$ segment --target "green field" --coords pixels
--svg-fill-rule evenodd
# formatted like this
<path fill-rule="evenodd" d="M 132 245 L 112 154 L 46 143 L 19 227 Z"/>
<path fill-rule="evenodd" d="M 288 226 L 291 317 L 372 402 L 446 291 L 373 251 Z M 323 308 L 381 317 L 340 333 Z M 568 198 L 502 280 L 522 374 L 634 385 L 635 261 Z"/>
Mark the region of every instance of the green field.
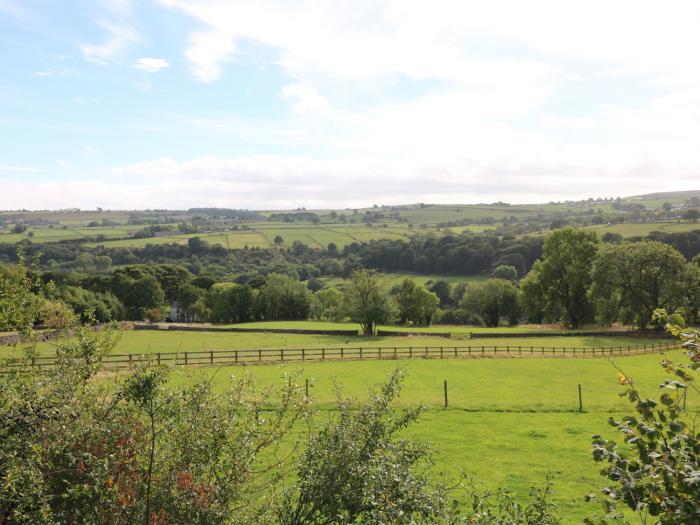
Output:
<path fill-rule="evenodd" d="M 647 236 L 654 231 L 660 231 L 668 233 L 693 231 L 700 229 L 700 223 L 673 221 L 665 222 L 628 223 L 594 226 L 586 228 L 596 232 L 601 236 L 607 233 L 613 233 L 621 235 L 624 237 Z"/>
<path fill-rule="evenodd" d="M 382 381 L 398 366 L 406 372 L 405 384 L 397 406 L 404 407 L 421 404 L 427 407 L 419 423 L 407 431 L 409 435 L 429 443 L 436 452 L 435 475 L 457 476 L 462 472 L 491 487 L 502 484 L 525 496 L 531 483 L 542 483 L 547 473 L 553 474 L 559 503 L 566 523 L 577 523 L 598 508 L 583 502 L 583 496 L 604 483 L 590 455 L 590 436 L 595 433 L 613 434 L 605 420 L 612 414 L 621 414 L 628 410 L 628 403 L 617 395 L 621 391 L 612 362 L 623 368 L 641 390 L 653 395 L 664 376 L 658 362 L 664 357 L 681 359 L 680 351 L 629 357 L 556 359 L 539 357 L 529 358 L 434 359 L 315 362 L 242 366 L 173 368 L 172 384 L 187 384 L 198 378 L 209 378 L 216 389 L 224 389 L 232 375 L 252 374 L 263 386 L 281 381 L 284 372 L 300 371 L 302 381 L 309 378 L 311 395 L 321 414 L 334 408 L 336 385 L 341 386 L 345 395 L 365 399 L 369 387 Z M 542 338 L 517 337 L 521 333 L 544 328 L 526 326 L 510 329 L 513 337 L 505 339 L 448 340 L 436 337 L 345 337 L 318 335 L 157 331 L 123 331 L 114 353 L 144 353 L 249 348 L 363 346 L 367 347 L 477 345 L 513 345 L 555 347 L 611 347 L 662 342 L 656 338 L 625 337 L 563 336 L 553 329 L 551 336 Z M 267 322 L 242 325 L 251 328 L 291 328 L 346 329 L 358 326 L 350 323 L 304 322 Z M 425 330 L 461 332 L 470 330 L 488 333 L 492 329 L 457 326 L 435 326 Z M 691 395 L 686 406 L 693 412 L 700 411 L 700 396 Z M 449 406 L 443 409 L 443 380 L 448 382 Z M 578 384 L 582 386 L 584 413 L 578 411 Z M 19 349 L 1 346 L 0 355 L 16 355 Z M 44 343 L 39 346 L 42 353 L 52 353 L 54 343 Z M 107 372 L 106 377 L 121 377 L 121 373 Z"/>
<path fill-rule="evenodd" d="M 453 340 L 441 337 L 419 336 L 397 336 L 373 337 L 270 333 L 214 332 L 154 331 L 138 331 L 126 330 L 121 332 L 119 340 L 112 353 L 117 354 L 149 354 L 159 352 L 187 352 L 234 349 L 349 347 L 377 348 L 412 347 L 468 346 L 477 347 L 500 346 L 550 348 L 581 348 L 622 347 L 641 344 L 657 344 L 661 342 L 656 338 L 628 337 L 569 336 L 559 335 L 555 332 L 550 337 L 517 337 L 517 328 L 509 338 L 482 338 L 469 341 L 461 336 Z M 248 323 L 242 326 L 249 328 L 282 328 L 299 327 L 299 323 Z M 37 345 L 40 355 L 51 355 L 56 347 L 54 341 Z M 351 329 L 357 326 L 344 323 L 317 323 L 325 329 Z M 414 329 L 435 332 L 452 330 L 455 334 L 464 333 L 465 327 L 432 327 L 428 329 Z M 0 346 L 0 357 L 16 356 L 20 350 L 10 346 Z M 305 324 L 304 328 L 310 328 L 314 323 Z M 385 327 L 389 329 L 401 329 L 397 327 Z"/>
<path fill-rule="evenodd" d="M 405 368 L 406 380 L 398 406 L 426 405 L 427 409 L 420 422 L 407 433 L 431 444 L 437 453 L 435 473 L 457 476 L 461 471 L 493 488 L 500 483 L 524 495 L 532 483 L 540 483 L 548 472 L 553 473 L 559 502 L 566 523 L 579 523 L 588 514 L 597 511 L 598 507 L 584 502 L 582 496 L 605 484 L 590 454 L 591 434 L 615 435 L 606 422 L 609 415 L 629 412 L 628 403 L 617 395 L 622 389 L 617 382 L 617 372 L 608 359 L 515 359 L 379 361 L 332 363 L 305 363 L 302 369 L 299 365 L 181 369 L 173 373 L 173 383 L 184 384 L 202 376 L 211 378 L 216 388 L 224 388 L 231 375 L 251 374 L 263 384 L 273 384 L 281 379 L 283 373 L 298 370 L 311 381 L 310 394 L 320 409 L 332 409 L 335 398 L 335 384 L 341 385 L 344 395 L 366 399 L 367 388 L 382 381 L 397 366 Z M 619 358 L 615 360 L 643 391 L 654 394 L 664 376 L 659 365 L 660 354 Z M 697 413 L 700 408 L 700 396 L 689 396 L 688 410 Z M 577 384 L 582 384 L 584 412 L 578 413 Z M 449 408 L 443 409 L 443 380 L 448 380 Z M 682 359 L 680 352 L 670 352 L 667 357 Z"/>

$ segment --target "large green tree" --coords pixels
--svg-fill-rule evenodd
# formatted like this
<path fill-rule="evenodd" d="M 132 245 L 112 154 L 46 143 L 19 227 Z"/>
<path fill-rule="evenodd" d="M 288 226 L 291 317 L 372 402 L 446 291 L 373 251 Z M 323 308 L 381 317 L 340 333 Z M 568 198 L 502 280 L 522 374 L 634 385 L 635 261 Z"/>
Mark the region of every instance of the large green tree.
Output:
<path fill-rule="evenodd" d="M 475 283 L 467 288 L 462 299 L 462 306 L 468 314 L 481 320 L 484 325 L 492 327 L 498 326 L 502 320 L 506 320 L 510 325 L 518 324 L 520 313 L 517 288 L 512 282 L 502 279 L 490 279 L 482 283 Z"/>
<path fill-rule="evenodd" d="M 423 324 L 430 325 L 440 303 L 440 299 L 435 293 L 428 290 L 424 287 L 416 284 L 413 280 L 406 278 L 396 287 L 392 290 L 392 294 L 395 298 L 397 309 L 397 316 L 399 321 L 403 324 L 410 322 L 417 325 Z"/>
<path fill-rule="evenodd" d="M 284 274 L 271 274 L 267 276 L 265 285 L 261 288 L 258 300 L 258 310 L 265 320 L 291 320 L 308 318 L 310 312 L 312 295 L 308 289 L 303 283 Z"/>
<path fill-rule="evenodd" d="M 533 267 L 522 286 L 523 294 L 529 315 L 542 319 L 557 322 L 576 328 L 593 319 L 593 310 L 588 294 L 592 280 L 591 269 L 600 243 L 595 233 L 567 228 L 550 233 L 546 238 L 541 262 Z"/>
<path fill-rule="evenodd" d="M 377 324 L 389 322 L 392 318 L 394 313 L 394 306 L 385 284 L 374 271 L 364 270 L 356 270 L 352 274 L 345 292 L 345 303 L 349 317 L 360 324 L 364 335 L 373 335 Z"/>
<path fill-rule="evenodd" d="M 691 272 L 682 254 L 669 245 L 655 241 L 602 246 L 595 260 L 593 272 L 593 283 L 591 297 L 594 304 L 597 318 L 602 323 L 621 321 L 626 324 L 633 324 L 640 328 L 648 328 L 655 309 L 659 307 L 674 310 L 682 306 L 692 306 L 692 298 L 688 295 L 698 286 L 690 282 Z"/>

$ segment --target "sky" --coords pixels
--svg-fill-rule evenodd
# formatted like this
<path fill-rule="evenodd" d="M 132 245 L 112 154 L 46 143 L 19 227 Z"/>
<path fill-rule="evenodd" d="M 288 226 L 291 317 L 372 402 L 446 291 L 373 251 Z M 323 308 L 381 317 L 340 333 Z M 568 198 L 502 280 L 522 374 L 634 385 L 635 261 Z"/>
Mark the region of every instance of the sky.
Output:
<path fill-rule="evenodd" d="M 539 202 L 634 195 L 649 192 L 700 189 L 700 1 L 659 1 L 463 0 L 337 0 L 281 1 L 259 0 L 0 0 L 0 209 L 145 209 L 213 206 L 251 209 L 334 208 L 424 202 L 428 203 Z"/>

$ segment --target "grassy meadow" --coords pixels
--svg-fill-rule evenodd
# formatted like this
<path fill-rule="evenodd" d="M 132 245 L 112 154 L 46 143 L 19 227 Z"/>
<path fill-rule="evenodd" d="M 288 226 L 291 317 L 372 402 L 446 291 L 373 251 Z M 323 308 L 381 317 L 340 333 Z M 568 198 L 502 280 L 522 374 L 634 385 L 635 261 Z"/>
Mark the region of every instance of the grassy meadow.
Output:
<path fill-rule="evenodd" d="M 406 431 L 406 435 L 429 443 L 435 452 L 434 476 L 456 477 L 463 473 L 491 488 L 502 484 L 525 497 L 532 483 L 541 483 L 551 472 L 565 524 L 580 523 L 585 516 L 598 510 L 597 506 L 583 502 L 583 496 L 604 484 L 590 453 L 591 434 L 615 435 L 606 422 L 609 416 L 628 413 L 628 403 L 617 395 L 623 388 L 617 383 L 617 364 L 643 391 L 654 394 L 665 375 L 658 364 L 663 357 L 683 359 L 679 350 L 666 355 L 658 354 L 611 358 L 510 358 L 337 361 L 255 365 L 251 366 L 179 367 L 171 369 L 171 384 L 185 386 L 201 379 L 209 380 L 217 391 L 225 389 L 233 377 L 251 374 L 262 388 L 280 383 L 286 374 L 297 374 L 300 385 L 308 378 L 312 397 L 322 419 L 333 410 L 338 388 L 347 396 L 366 400 L 368 389 L 382 382 L 397 366 L 405 372 L 405 383 L 396 407 L 422 405 L 426 408 L 418 423 Z M 663 339 L 626 336 L 603 337 L 584 335 L 567 336 L 552 328 L 550 337 L 518 337 L 527 331 L 540 330 L 544 327 L 526 326 L 509 329 L 513 337 L 469 340 L 424 336 L 374 338 L 270 333 L 147 331 L 122 331 L 113 352 L 120 354 L 252 348 L 362 346 L 369 347 L 498 345 L 560 347 L 608 347 L 660 343 Z M 251 328 L 287 328 L 350 329 L 358 327 L 351 323 L 305 322 L 270 322 L 239 325 Z M 450 331 L 458 337 L 468 331 L 487 333 L 495 329 L 454 326 L 435 326 L 421 331 Z M 686 404 L 690 411 L 700 412 L 700 396 L 690 395 Z M 22 349 L 0 346 L 0 356 L 16 355 Z M 54 352 L 55 342 L 39 344 L 40 353 Z M 444 408 L 443 380 L 448 382 L 448 408 Z M 119 380 L 124 372 L 105 372 L 105 378 Z M 582 386 L 583 412 L 579 412 L 578 385 Z"/>
<path fill-rule="evenodd" d="M 542 482 L 548 472 L 553 475 L 559 503 L 567 524 L 580 523 L 585 516 L 598 511 L 598 506 L 584 502 L 583 497 L 605 483 L 598 475 L 598 466 L 591 460 L 591 434 L 615 435 L 607 423 L 608 416 L 629 413 L 629 404 L 617 395 L 623 388 L 617 383 L 617 371 L 609 359 L 506 359 L 379 361 L 332 363 L 314 363 L 244 367 L 178 369 L 172 373 L 173 384 L 185 385 L 201 378 L 208 378 L 218 390 L 226 387 L 232 375 L 251 374 L 264 386 L 280 382 L 285 373 L 300 372 L 299 380 L 310 379 L 310 395 L 321 411 L 332 410 L 338 386 L 344 395 L 364 399 L 369 388 L 381 382 L 397 367 L 403 368 L 405 375 L 404 389 L 396 406 L 405 407 L 423 404 L 426 408 L 418 424 L 408 429 L 407 434 L 430 444 L 436 452 L 435 475 L 459 476 L 462 472 L 492 489 L 500 483 L 524 496 L 532 483 Z M 625 371 L 643 391 L 653 395 L 665 376 L 659 365 L 661 354 L 616 358 L 613 362 Z M 695 414 L 700 410 L 700 396 L 689 395 L 687 406 Z M 577 384 L 582 384 L 584 412 L 578 413 Z M 443 380 L 448 380 L 449 407 L 443 408 Z M 674 351 L 665 356 L 682 360 L 680 352 Z"/>

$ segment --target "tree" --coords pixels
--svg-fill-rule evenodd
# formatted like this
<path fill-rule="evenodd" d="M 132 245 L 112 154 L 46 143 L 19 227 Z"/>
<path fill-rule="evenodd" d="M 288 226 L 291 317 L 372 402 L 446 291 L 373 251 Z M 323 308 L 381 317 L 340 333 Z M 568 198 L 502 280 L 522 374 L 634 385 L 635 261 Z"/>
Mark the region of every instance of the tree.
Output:
<path fill-rule="evenodd" d="M 683 219 L 688 221 L 697 222 L 700 217 L 700 210 L 698 209 L 692 208 L 694 209 L 689 209 L 684 212 L 682 216 Z"/>
<path fill-rule="evenodd" d="M 588 297 L 588 292 L 592 283 L 591 268 L 600 243 L 595 233 L 567 228 L 550 233 L 545 240 L 542 261 L 532 269 L 523 288 L 524 301 L 529 305 L 531 315 L 553 321 L 560 321 L 564 324 L 575 328 L 593 319 L 593 309 Z"/>
<path fill-rule="evenodd" d="M 192 312 L 192 307 L 204 294 L 200 288 L 188 283 L 183 283 L 178 287 L 175 298 L 181 313 L 185 321 L 192 321 L 197 319 Z"/>
<path fill-rule="evenodd" d="M 46 300 L 41 306 L 39 312 L 39 319 L 43 325 L 50 329 L 61 330 L 69 328 L 75 324 L 76 320 L 76 316 L 72 308 L 59 301 L 50 301 Z"/>
<path fill-rule="evenodd" d="M 23 233 L 27 231 L 27 226 L 23 224 L 17 223 L 11 230 L 11 232 L 15 234 L 19 234 Z"/>
<path fill-rule="evenodd" d="M 280 235 L 276 235 L 273 240 L 274 245 L 278 247 L 282 245 L 284 242 L 284 240 L 282 236 Z"/>
<path fill-rule="evenodd" d="M 254 304 L 253 291 L 251 287 L 247 284 L 225 283 L 216 283 L 209 288 L 205 295 L 205 304 L 209 312 L 209 320 L 222 323 L 237 323 L 250 321 L 253 317 Z M 201 306 L 196 307 L 202 312 Z"/>
<path fill-rule="evenodd" d="M 350 524 L 360 523 L 405 525 L 423 523 L 445 523 L 449 516 L 442 487 L 431 487 L 425 473 L 430 457 L 429 451 L 425 446 L 402 437 L 401 433 L 418 418 L 419 410 L 414 409 L 398 412 L 392 409 L 392 402 L 400 395 L 401 373 L 395 371 L 379 391 L 370 393 L 370 400 L 359 406 L 350 399 L 339 399 L 337 404 L 338 416 L 310 436 L 309 443 L 297 464 L 297 480 L 292 489 L 287 491 L 278 512 L 278 523 L 285 525 Z"/>
<path fill-rule="evenodd" d="M 598 321 L 607 324 L 620 320 L 626 324 L 632 324 L 643 329 L 649 326 L 655 309 L 659 307 L 674 310 L 682 306 L 688 306 L 689 275 L 685 259 L 679 252 L 669 245 L 653 241 L 602 246 L 594 261 L 591 295 Z"/>
<path fill-rule="evenodd" d="M 311 305 L 311 294 L 307 287 L 301 282 L 283 274 L 271 274 L 267 276 L 265 285 L 260 290 L 260 294 L 258 298 L 258 308 L 260 313 L 265 320 L 285 320 L 308 319 Z"/>
<path fill-rule="evenodd" d="M 517 324 L 520 316 L 520 309 L 518 303 L 518 294 L 517 289 L 512 282 L 501 279 L 490 279 L 484 282 L 471 284 L 466 290 L 462 300 L 461 306 L 467 313 L 480 319 L 485 326 L 494 327 L 498 326 L 502 320 L 506 320 L 511 326 Z"/>
<path fill-rule="evenodd" d="M 504 265 L 500 265 L 493 269 L 491 276 L 495 278 L 504 279 L 512 281 L 516 281 L 518 276 L 518 271 L 514 266 Z"/>
<path fill-rule="evenodd" d="M 324 320 L 339 321 L 343 316 L 343 295 L 337 288 L 331 287 L 327 287 L 320 290 L 315 294 L 316 304 L 314 311 L 314 316 L 319 319 Z"/>
<path fill-rule="evenodd" d="M 625 516 L 619 507 L 626 507 L 638 515 L 641 523 L 668 525 L 699 523 L 700 517 L 700 436 L 697 432 L 695 415 L 686 411 L 685 402 L 689 389 L 697 391 L 693 377 L 700 366 L 700 331 L 687 327 L 680 313 L 669 314 L 664 310 L 657 310 L 655 317 L 661 323 L 665 323 L 668 331 L 682 340 L 690 363 L 675 363 L 665 359 L 661 364 L 666 372 L 675 376 L 664 381 L 660 386 L 661 394 L 657 399 L 645 398 L 632 379 L 623 369 L 618 369 L 618 382 L 626 387 L 624 395 L 634 407 L 635 413 L 621 418 L 609 417 L 609 424 L 624 436 L 624 445 L 618 445 L 615 441 L 596 435 L 593 440 L 593 459 L 604 465 L 601 474 L 610 480 L 603 489 L 605 518 L 587 523 L 606 524 L 610 515 L 616 524 Z"/>
<path fill-rule="evenodd" d="M 410 322 L 416 325 L 424 324 L 430 325 L 440 303 L 438 296 L 434 293 L 427 290 L 425 287 L 417 285 L 413 280 L 406 278 L 392 292 L 396 302 L 398 320 L 403 324 Z"/>
<path fill-rule="evenodd" d="M 428 289 L 435 294 L 436 294 L 439 299 L 441 306 L 448 306 L 453 304 L 451 290 L 451 286 L 449 282 L 442 280 L 438 280 L 430 285 Z"/>
<path fill-rule="evenodd" d="M 364 335 L 370 336 L 374 334 L 377 324 L 389 322 L 393 318 L 394 308 L 390 296 L 384 283 L 373 271 L 361 269 L 354 271 L 350 277 L 350 281 L 345 291 L 345 303 L 348 315 L 353 321 L 358 322 Z"/>
<path fill-rule="evenodd" d="M 110 330 L 94 333 L 83 329 L 69 342 L 60 342 L 56 348 L 56 367 L 3 376 L 0 400 L 0 523 L 71 524 L 106 523 L 115 525 L 183 523 L 202 524 L 235 523 L 245 525 L 275 522 L 272 485 L 279 479 L 274 469 L 292 462 L 283 460 L 266 467 L 259 457 L 274 454 L 282 439 L 308 414 L 308 402 L 293 375 L 276 387 L 257 390 L 251 379 L 232 380 L 222 392 L 215 392 L 209 379 L 181 388 L 168 383 L 167 368 L 147 365 L 128 372 L 117 384 L 108 385 L 101 377 L 100 358 L 110 352 L 116 340 Z M 264 411 L 274 405 L 274 412 Z"/>
<path fill-rule="evenodd" d="M 39 314 L 43 298 L 36 270 L 36 261 L 33 269 L 26 265 L 23 251 L 19 248 L 17 252 L 18 265 L 0 265 L 0 331 L 17 330 L 23 335 L 28 335 Z"/>
<path fill-rule="evenodd" d="M 135 320 L 144 320 L 145 310 L 157 308 L 161 308 L 165 302 L 165 295 L 161 286 L 157 279 L 151 275 L 146 274 L 139 278 L 135 279 L 123 274 L 115 274 L 112 285 L 113 292 L 121 301 L 124 305 L 128 319 Z"/>

